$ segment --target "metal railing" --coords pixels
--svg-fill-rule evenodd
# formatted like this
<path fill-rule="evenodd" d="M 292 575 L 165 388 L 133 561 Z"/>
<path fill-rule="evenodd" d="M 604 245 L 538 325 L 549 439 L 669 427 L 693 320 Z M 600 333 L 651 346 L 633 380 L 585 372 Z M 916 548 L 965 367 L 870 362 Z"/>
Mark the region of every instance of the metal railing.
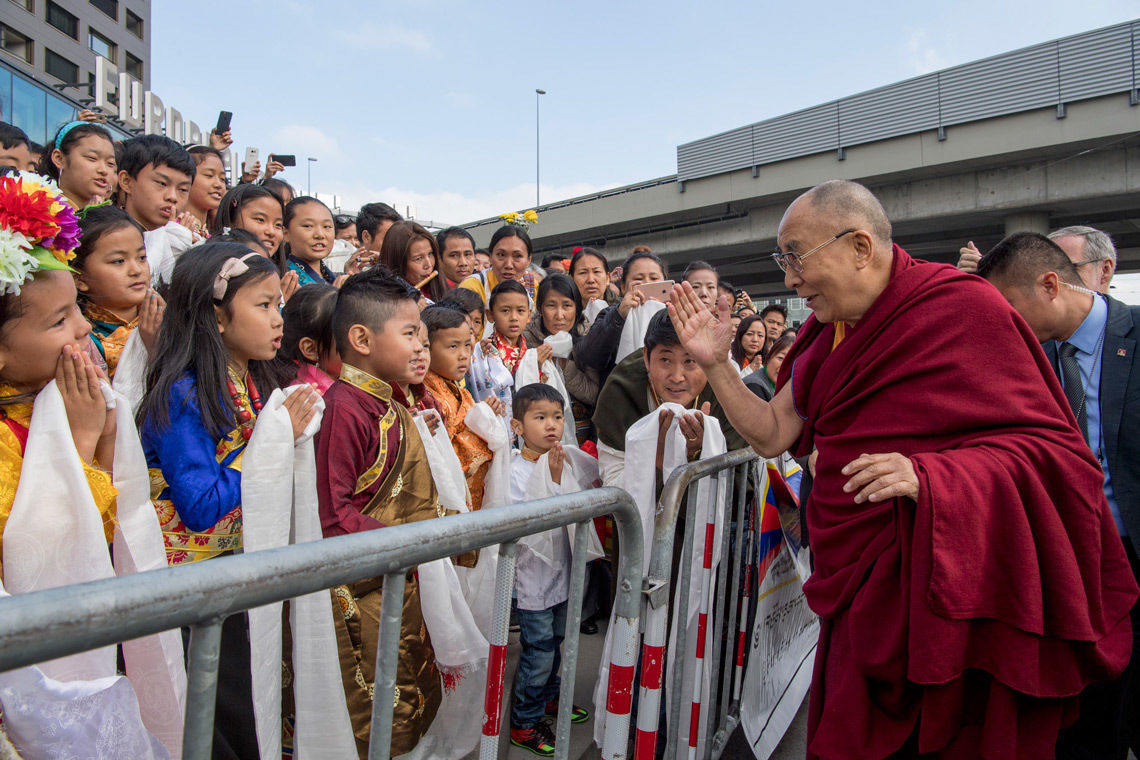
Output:
<path fill-rule="evenodd" d="M 405 571 L 420 564 L 499 544 L 495 618 L 488 672 L 488 692 L 502 689 L 505 661 L 494 657 L 495 642 L 506 645 L 509 599 L 514 583 L 514 560 L 518 538 L 573 524 L 586 528 L 592 518 L 612 513 L 622 548 L 615 605 L 616 630 L 632 641 L 615 642 L 614 652 L 636 651 L 642 577 L 642 525 L 631 496 L 617 488 L 605 488 L 318 541 L 0 599 L 0 672 L 184 626 L 191 626 L 188 660 L 188 685 L 183 758 L 210 758 L 222 623 L 226 617 L 250 609 L 369 578 L 384 577 L 374 693 L 392 693 L 395 683 Z M 556 730 L 557 758 L 567 757 L 583 589 L 586 529 L 577 530 L 561 672 L 562 680 Z M 393 707 L 390 700 L 374 700 L 369 759 L 388 759 Z M 604 757 L 625 757 L 628 711 L 612 714 L 614 737 L 623 736 L 620 746 L 607 738 Z M 480 758 L 494 757 L 498 749 L 498 713 L 485 715 Z"/>
<path fill-rule="evenodd" d="M 756 561 L 756 540 L 751 527 L 746 533 L 748 503 L 746 487 L 759 456 L 750 449 L 742 449 L 676 468 L 665 484 L 655 522 L 652 553 L 645 585 L 645 628 L 642 655 L 642 672 L 634 760 L 645 760 L 655 757 L 664 673 L 671 671 L 671 704 L 666 721 L 666 758 L 681 758 L 682 705 L 689 705 L 687 758 L 695 757 L 701 722 L 706 723 L 705 759 L 719 758 L 730 735 L 739 723 L 741 683 L 746 639 L 745 624 L 755 600 L 740 586 L 747 583 Z M 726 489 L 714 488 L 706 513 L 704 571 L 696 592 L 701 602 L 696 647 L 689 643 L 688 627 L 684 622 L 695 587 L 690 570 L 698 502 L 698 482 L 713 477 Z M 683 621 L 676 626 L 675 655 L 677 662 L 665 666 L 669 611 L 675 582 L 680 585 L 677 612 Z M 682 504 L 686 505 L 680 564 L 675 579 L 672 567 L 675 541 Z M 721 521 L 721 560 L 714 572 L 710 566 L 714 522 Z M 692 654 L 696 659 L 693 695 L 683 693 L 684 663 Z M 708 667 L 712 682 L 706 705 L 701 701 L 701 673 Z M 705 640 L 711 634 L 712 657 L 704 659 Z M 718 493 L 727 493 L 723 503 L 714 502 Z M 731 591 L 725 594 L 731 577 Z"/>

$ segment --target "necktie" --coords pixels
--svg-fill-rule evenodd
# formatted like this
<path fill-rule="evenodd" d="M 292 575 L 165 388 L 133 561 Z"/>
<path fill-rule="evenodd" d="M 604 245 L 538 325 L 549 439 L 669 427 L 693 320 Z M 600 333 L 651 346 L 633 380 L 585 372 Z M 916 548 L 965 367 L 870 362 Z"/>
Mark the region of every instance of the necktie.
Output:
<path fill-rule="evenodd" d="M 1080 369 L 1076 357 L 1077 349 L 1075 345 L 1066 342 L 1060 345 L 1060 362 L 1065 394 L 1072 410 L 1077 418 L 1078 426 L 1087 442 L 1088 439 L 1087 426 L 1087 416 L 1085 408 L 1086 392 L 1081 378 Z"/>

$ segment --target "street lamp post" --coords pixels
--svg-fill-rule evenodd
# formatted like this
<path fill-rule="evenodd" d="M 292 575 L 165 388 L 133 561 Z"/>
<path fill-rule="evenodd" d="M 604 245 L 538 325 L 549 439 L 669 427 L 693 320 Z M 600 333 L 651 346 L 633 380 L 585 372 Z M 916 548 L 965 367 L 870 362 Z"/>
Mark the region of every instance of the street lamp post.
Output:
<path fill-rule="evenodd" d="M 307 195 L 312 195 L 311 174 L 311 170 L 312 164 L 318 160 L 317 158 L 310 157 L 307 159 L 308 189 Z"/>
<path fill-rule="evenodd" d="M 536 89 L 536 182 L 536 210 L 540 203 L 540 153 L 539 149 L 540 143 L 539 117 L 540 113 L 540 97 L 546 94 L 546 91 L 542 89 Z"/>

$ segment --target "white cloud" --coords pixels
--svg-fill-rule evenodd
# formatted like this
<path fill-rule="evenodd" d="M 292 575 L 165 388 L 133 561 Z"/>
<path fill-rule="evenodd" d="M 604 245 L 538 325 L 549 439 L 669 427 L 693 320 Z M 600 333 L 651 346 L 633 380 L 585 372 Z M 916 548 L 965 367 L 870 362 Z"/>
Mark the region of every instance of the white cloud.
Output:
<path fill-rule="evenodd" d="M 402 214 L 411 213 L 417 220 L 442 225 L 461 224 L 496 216 L 502 213 L 529 209 L 534 207 L 534 187 L 528 184 L 521 184 L 511 188 L 480 193 L 477 197 L 449 191 L 431 191 L 427 192 L 395 187 L 382 188 L 371 186 L 364 182 L 341 184 L 332 190 L 337 194 L 340 207 L 347 211 L 355 211 L 366 202 L 381 201 L 391 204 Z M 601 191 L 603 187 L 586 183 L 575 183 L 561 186 L 542 186 L 543 201 L 548 203 Z M 330 189 L 322 182 L 320 187 L 314 187 L 324 195 Z"/>
<path fill-rule="evenodd" d="M 422 54 L 432 53 L 435 48 L 430 38 L 422 31 L 394 24 L 379 25 L 371 23 L 366 23 L 349 30 L 341 30 L 336 33 L 344 42 L 352 46 L 369 51 L 383 50 L 390 51 L 401 51 Z"/>
<path fill-rule="evenodd" d="M 272 144 L 262 152 L 266 153 L 270 151 L 283 154 L 292 152 L 302 156 L 311 156 L 320 160 L 331 161 L 341 159 L 344 155 L 336 140 L 318 128 L 305 125 L 283 125 L 274 131 L 270 139 Z"/>
<path fill-rule="evenodd" d="M 950 65 L 947 59 L 932 47 L 925 30 L 921 29 L 912 32 L 907 42 L 908 63 L 914 73 L 920 75 L 946 68 Z"/>

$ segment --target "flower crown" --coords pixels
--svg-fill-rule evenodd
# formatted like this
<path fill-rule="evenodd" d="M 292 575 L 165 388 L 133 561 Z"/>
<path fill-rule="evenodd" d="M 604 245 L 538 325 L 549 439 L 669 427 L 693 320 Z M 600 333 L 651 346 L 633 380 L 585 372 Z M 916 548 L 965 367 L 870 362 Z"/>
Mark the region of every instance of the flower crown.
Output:
<path fill-rule="evenodd" d="M 0 294 L 19 294 L 23 284 L 32 278 L 35 272 L 54 270 L 73 271 L 69 264 L 80 241 L 81 232 L 76 212 L 54 182 L 43 176 L 28 172 L 22 172 L 0 177 Z"/>
<path fill-rule="evenodd" d="M 524 212 L 512 212 L 500 214 L 499 218 L 505 221 L 507 224 L 519 227 L 525 230 L 529 230 L 530 226 L 538 221 L 538 217 L 536 211 L 532 209 Z"/>

